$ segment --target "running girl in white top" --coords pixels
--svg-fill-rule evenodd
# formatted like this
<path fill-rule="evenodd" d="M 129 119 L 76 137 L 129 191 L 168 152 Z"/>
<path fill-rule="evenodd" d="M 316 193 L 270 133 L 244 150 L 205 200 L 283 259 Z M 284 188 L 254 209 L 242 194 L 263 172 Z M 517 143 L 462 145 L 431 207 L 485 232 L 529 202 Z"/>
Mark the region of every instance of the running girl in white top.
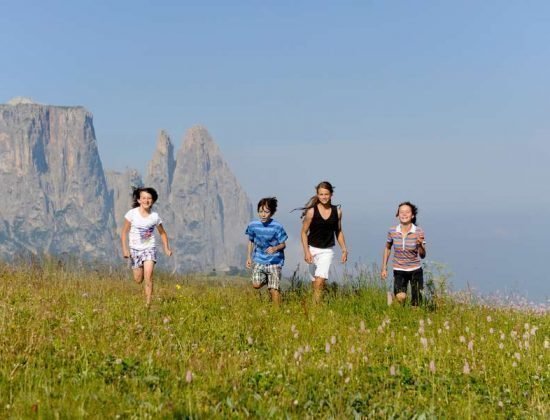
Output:
<path fill-rule="evenodd" d="M 153 290 L 153 271 L 157 259 L 154 232 L 155 226 L 159 232 L 166 255 L 171 256 L 172 252 L 170 248 L 167 234 L 162 224 L 162 221 L 157 213 L 152 211 L 152 206 L 158 200 L 158 195 L 155 189 L 151 188 L 136 188 L 133 193 L 133 208 L 126 213 L 124 225 L 121 232 L 121 239 L 123 254 L 124 258 L 130 258 L 134 279 L 139 285 L 145 280 L 144 288 L 145 292 L 146 306 L 150 307 Z M 126 241 L 129 236 L 129 249 Z"/>

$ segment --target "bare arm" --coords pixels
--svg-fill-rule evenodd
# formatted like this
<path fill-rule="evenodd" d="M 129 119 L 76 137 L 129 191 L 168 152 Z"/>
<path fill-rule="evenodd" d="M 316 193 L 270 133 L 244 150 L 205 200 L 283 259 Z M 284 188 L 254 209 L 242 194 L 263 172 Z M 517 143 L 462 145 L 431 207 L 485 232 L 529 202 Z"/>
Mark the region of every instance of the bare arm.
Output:
<path fill-rule="evenodd" d="M 157 227 L 159 234 L 160 234 L 164 249 L 166 255 L 171 256 L 172 254 L 172 250 L 171 250 L 169 245 L 168 236 L 162 224 L 159 224 Z"/>
<path fill-rule="evenodd" d="M 127 243 L 128 234 L 131 226 L 130 222 L 129 222 L 126 218 L 123 226 L 121 230 L 121 240 L 123 257 L 125 258 L 129 258 L 130 256 Z"/>
<path fill-rule="evenodd" d="M 348 253 L 346 245 L 345 240 L 344 234 L 342 228 L 342 212 L 340 208 L 338 211 L 338 228 L 337 241 L 339 244 L 341 248 L 342 252 L 342 257 L 341 259 L 342 263 L 348 262 L 347 261 L 348 257 Z"/>
<path fill-rule="evenodd" d="M 304 254 L 304 260 L 309 264 L 313 263 L 313 259 L 309 250 L 308 238 L 308 234 L 311 223 L 313 216 L 314 211 L 312 207 L 311 209 L 308 209 L 304 218 L 301 231 L 301 240 L 303 248 Z"/>
<path fill-rule="evenodd" d="M 418 248 L 418 253 L 420 257 L 420 258 L 424 259 L 426 256 L 426 245 L 425 238 L 423 233 L 421 233 L 418 238 L 417 240 Z"/>
<path fill-rule="evenodd" d="M 391 248 L 392 244 L 386 241 L 386 245 L 384 249 L 382 261 L 382 263 L 381 276 L 384 281 L 387 277 L 387 266 L 390 254 L 391 254 Z"/>
<path fill-rule="evenodd" d="M 266 250 L 266 251 L 268 254 L 272 254 L 277 252 L 286 248 L 286 242 L 283 242 L 275 246 L 268 247 Z"/>
<path fill-rule="evenodd" d="M 252 266 L 252 253 L 254 249 L 254 243 L 251 241 L 248 242 L 247 253 L 247 257 L 246 266 L 249 270 Z"/>

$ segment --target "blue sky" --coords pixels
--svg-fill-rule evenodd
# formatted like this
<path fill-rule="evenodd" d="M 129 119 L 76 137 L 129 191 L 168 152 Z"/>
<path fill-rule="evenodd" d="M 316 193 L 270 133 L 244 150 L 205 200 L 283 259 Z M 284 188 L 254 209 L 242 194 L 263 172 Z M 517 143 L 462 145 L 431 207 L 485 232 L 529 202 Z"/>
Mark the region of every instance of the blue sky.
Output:
<path fill-rule="evenodd" d="M 318 181 L 329 178 L 336 186 L 336 200 L 344 205 L 348 236 L 355 255 L 366 261 L 379 261 L 379 249 L 397 203 L 407 198 L 419 204 L 428 233 L 438 240 L 432 246 L 432 257 L 449 265 L 458 286 L 472 282 L 488 293 L 496 288 L 517 288 L 533 296 L 550 295 L 550 275 L 540 265 L 550 253 L 550 245 L 540 237 L 550 229 L 544 210 L 550 205 L 548 190 L 550 147 L 550 3 L 543 1 L 510 2 L 496 1 L 392 1 L 196 1 L 33 1 L 3 2 L 0 17 L 2 60 L 0 67 L 0 103 L 14 96 L 29 96 L 41 103 L 84 106 L 93 113 L 100 153 L 105 169 L 144 168 L 152 155 L 158 130 L 166 128 L 177 148 L 186 129 L 198 123 L 207 126 L 253 203 L 266 194 L 280 197 L 280 219 L 296 229 L 296 216 L 285 211 L 304 203 Z"/>

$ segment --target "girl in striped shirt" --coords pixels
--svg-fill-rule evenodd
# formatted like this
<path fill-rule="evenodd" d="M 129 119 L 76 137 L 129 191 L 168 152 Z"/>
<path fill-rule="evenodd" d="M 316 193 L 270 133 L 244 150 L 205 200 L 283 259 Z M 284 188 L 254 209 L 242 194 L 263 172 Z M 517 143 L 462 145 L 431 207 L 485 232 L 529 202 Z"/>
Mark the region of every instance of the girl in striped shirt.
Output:
<path fill-rule="evenodd" d="M 396 215 L 399 221 L 399 224 L 390 228 L 383 254 L 381 276 L 384 281 L 387 277 L 387 267 L 392 245 L 394 248 L 393 269 L 394 281 L 394 295 L 398 302 L 402 304 L 406 301 L 408 284 L 411 283 L 411 305 L 418 306 L 421 301 L 421 295 L 423 288 L 423 272 L 420 260 L 426 257 L 426 243 L 423 229 L 416 225 L 416 216 L 418 212 L 418 208 L 413 204 L 407 201 L 399 204 Z"/>

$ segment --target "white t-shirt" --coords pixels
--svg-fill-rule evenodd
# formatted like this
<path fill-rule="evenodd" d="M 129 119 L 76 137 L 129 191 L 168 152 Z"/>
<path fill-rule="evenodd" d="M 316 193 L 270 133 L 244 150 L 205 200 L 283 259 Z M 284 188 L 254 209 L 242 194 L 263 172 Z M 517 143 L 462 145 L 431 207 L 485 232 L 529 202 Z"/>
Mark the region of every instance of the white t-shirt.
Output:
<path fill-rule="evenodd" d="M 160 225 L 162 222 L 157 212 L 152 212 L 146 217 L 142 216 L 139 211 L 139 206 L 128 211 L 125 215 L 125 219 L 129 221 L 131 225 L 129 236 L 129 247 L 136 250 L 143 250 L 153 248 L 155 247 L 155 238 L 153 233 L 156 226 Z"/>

